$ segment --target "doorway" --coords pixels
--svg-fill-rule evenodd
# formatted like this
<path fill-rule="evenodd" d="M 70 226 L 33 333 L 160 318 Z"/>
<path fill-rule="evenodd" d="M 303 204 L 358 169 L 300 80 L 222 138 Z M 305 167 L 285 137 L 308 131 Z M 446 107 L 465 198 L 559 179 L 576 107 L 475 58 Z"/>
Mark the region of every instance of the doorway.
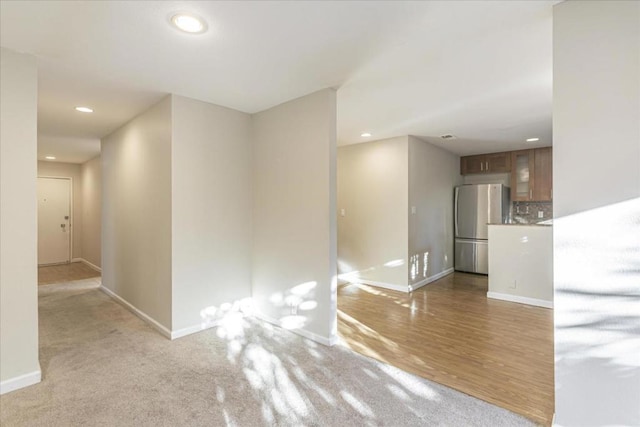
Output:
<path fill-rule="evenodd" d="M 38 177 L 38 265 L 48 265 L 69 263 L 71 259 L 72 231 L 71 212 L 72 192 L 72 179 L 56 177 Z"/>

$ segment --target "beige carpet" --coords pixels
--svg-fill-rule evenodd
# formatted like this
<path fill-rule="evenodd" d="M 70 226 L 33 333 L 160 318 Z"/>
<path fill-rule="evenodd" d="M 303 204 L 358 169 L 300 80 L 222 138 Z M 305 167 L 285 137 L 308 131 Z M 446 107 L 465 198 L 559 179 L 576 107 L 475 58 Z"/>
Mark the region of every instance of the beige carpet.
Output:
<path fill-rule="evenodd" d="M 43 383 L 0 396 L 0 425 L 7 426 L 303 426 L 531 426 L 531 422 L 513 413 L 359 355 L 341 346 L 325 347 L 293 334 L 252 319 L 235 319 L 222 326 L 170 342 L 97 289 L 99 278 L 68 284 L 40 286 L 40 359 L 43 376 Z"/>
<path fill-rule="evenodd" d="M 98 277 L 100 277 L 101 273 L 91 268 L 83 262 L 71 262 L 73 263 L 38 267 L 38 284 L 41 285 L 65 282 L 81 280 Z"/>

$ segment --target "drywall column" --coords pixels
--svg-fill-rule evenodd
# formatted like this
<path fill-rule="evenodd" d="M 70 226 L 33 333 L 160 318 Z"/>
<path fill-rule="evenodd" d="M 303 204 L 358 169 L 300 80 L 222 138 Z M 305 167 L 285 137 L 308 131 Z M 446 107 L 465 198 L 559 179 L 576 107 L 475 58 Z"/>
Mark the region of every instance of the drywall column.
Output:
<path fill-rule="evenodd" d="M 340 147 L 338 151 L 338 266 L 341 279 L 360 282 L 402 291 L 408 291 L 408 167 L 408 136 L 394 138 Z"/>
<path fill-rule="evenodd" d="M 48 161 L 38 161 L 37 164 L 38 169 L 37 173 L 38 177 L 59 177 L 72 178 L 72 201 L 71 224 L 73 236 L 72 249 L 72 258 L 78 259 L 82 257 L 83 227 L 82 216 L 83 206 L 82 208 L 83 190 L 81 172 L 81 166 L 78 164 Z"/>
<path fill-rule="evenodd" d="M 332 344 L 336 336 L 336 217 L 335 207 L 336 115 L 336 91 L 326 89 L 252 115 L 252 121 L 254 206 L 253 215 L 254 234 L 252 292 L 258 314 L 264 318 L 325 344 Z"/>
<path fill-rule="evenodd" d="M 216 324 L 243 300 L 251 296 L 252 206 L 252 180 L 251 115 L 234 110 L 174 95 L 172 99 L 172 236 L 172 287 L 173 291 L 172 318 L 173 337 L 178 337 Z"/>
<path fill-rule="evenodd" d="M 171 97 L 169 96 L 102 140 L 101 144 L 103 197 L 102 234 L 102 284 L 106 290 L 126 302 L 167 336 L 171 336 L 171 301 L 172 297 L 171 278 L 171 199 Z"/>
<path fill-rule="evenodd" d="M 554 6 L 554 98 L 553 102 L 554 168 L 554 284 L 556 425 L 567 426 L 623 425 L 640 425 L 640 258 L 640 125 L 640 3 L 623 1 L 567 1 Z"/>
<path fill-rule="evenodd" d="M 101 228 L 102 206 L 102 178 L 101 157 L 99 156 L 85 162 L 81 166 L 82 222 L 82 259 L 96 267 L 100 268 L 102 264 L 101 259 Z"/>
<path fill-rule="evenodd" d="M 429 143 L 409 135 L 409 227 L 408 234 L 409 256 L 409 284 L 414 289 L 453 272 L 454 242 L 453 194 L 455 186 L 462 183 L 462 177 L 459 173 L 459 157 Z"/>
<path fill-rule="evenodd" d="M 38 355 L 37 247 L 37 189 L 36 185 L 37 169 L 37 74 L 35 59 L 1 48 L 0 56 L 0 279 L 0 394 L 39 382 L 41 377 Z"/>

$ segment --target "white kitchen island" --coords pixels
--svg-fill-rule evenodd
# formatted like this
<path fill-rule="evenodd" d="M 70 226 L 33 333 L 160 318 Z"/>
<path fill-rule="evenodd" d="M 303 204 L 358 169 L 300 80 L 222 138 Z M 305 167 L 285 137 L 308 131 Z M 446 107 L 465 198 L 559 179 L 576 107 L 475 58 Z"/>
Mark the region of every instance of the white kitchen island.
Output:
<path fill-rule="evenodd" d="M 488 231 L 489 243 L 488 289 L 487 297 L 548 308 L 553 308 L 553 251 L 552 226 L 538 225 L 507 224 L 489 225 Z"/>

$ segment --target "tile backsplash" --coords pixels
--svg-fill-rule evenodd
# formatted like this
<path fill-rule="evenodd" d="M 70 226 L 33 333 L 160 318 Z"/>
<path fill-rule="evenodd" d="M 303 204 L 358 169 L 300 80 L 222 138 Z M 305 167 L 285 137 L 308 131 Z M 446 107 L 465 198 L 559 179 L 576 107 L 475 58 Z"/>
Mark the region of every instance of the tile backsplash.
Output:
<path fill-rule="evenodd" d="M 512 203 L 512 220 L 514 223 L 529 224 L 534 224 L 540 222 L 549 220 L 553 218 L 553 206 L 552 202 L 516 202 L 518 201 Z M 539 212 L 542 212 L 542 217 L 538 216 Z"/>

